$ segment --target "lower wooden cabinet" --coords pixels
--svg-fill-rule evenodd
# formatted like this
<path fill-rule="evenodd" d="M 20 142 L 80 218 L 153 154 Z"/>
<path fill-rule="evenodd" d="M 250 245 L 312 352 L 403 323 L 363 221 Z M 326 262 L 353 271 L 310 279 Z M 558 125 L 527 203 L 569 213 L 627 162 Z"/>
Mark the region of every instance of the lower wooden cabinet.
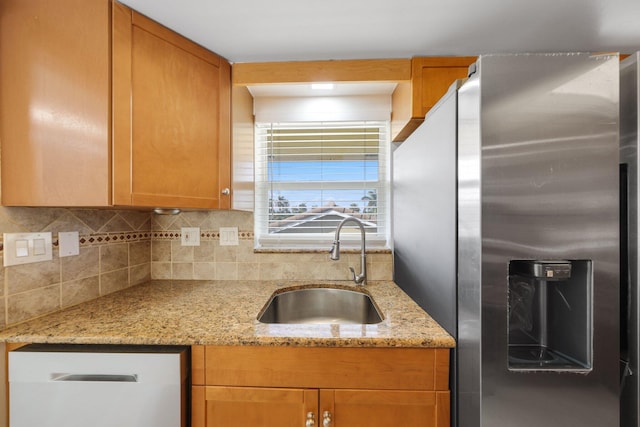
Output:
<path fill-rule="evenodd" d="M 211 427 L 215 426 L 234 427 L 260 426 L 265 427 L 298 427 L 305 426 L 308 414 L 313 417 L 317 414 L 318 402 L 318 390 L 276 388 L 227 387 L 205 386 L 194 386 L 192 393 L 192 427 Z"/>
<path fill-rule="evenodd" d="M 319 414 L 330 414 L 332 427 L 364 426 L 371 427 L 415 426 L 428 427 L 448 427 L 450 423 L 449 404 L 449 391 L 348 390 L 320 390 L 320 403 Z"/>
<path fill-rule="evenodd" d="M 193 417 L 192 427 L 242 427 L 251 426 L 274 427 L 311 427 L 315 426 L 330 427 L 393 427 L 397 426 L 444 427 L 449 426 L 449 391 L 336 390 L 203 386 L 194 386 L 192 396 Z"/>
<path fill-rule="evenodd" d="M 450 396 L 448 388 L 449 349 L 312 348 L 296 347 L 239 347 L 195 346 L 192 353 L 192 427 L 244 427 L 248 426 L 275 427 L 360 427 L 448 427 L 450 423 Z"/>

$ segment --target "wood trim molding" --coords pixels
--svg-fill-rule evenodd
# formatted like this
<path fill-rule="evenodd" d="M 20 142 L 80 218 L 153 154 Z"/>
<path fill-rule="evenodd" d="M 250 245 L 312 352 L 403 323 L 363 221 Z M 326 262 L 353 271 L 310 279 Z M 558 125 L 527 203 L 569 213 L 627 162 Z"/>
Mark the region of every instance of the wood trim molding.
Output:
<path fill-rule="evenodd" d="M 131 24 L 153 34 L 158 34 L 164 40 L 186 51 L 215 66 L 220 66 L 221 58 L 217 55 L 194 42 L 154 21 L 135 11 L 131 11 Z"/>
<path fill-rule="evenodd" d="M 343 60 L 321 61 L 287 62 L 241 63 L 233 64 L 232 73 L 232 84 L 240 86 L 248 85 L 322 81 L 347 82 L 380 81 L 407 81 L 411 79 L 411 59 L 385 59 L 383 60 Z"/>
<path fill-rule="evenodd" d="M 217 209 L 231 209 L 232 195 L 222 195 L 223 189 L 227 188 L 231 189 L 232 172 L 231 169 L 232 159 L 231 136 L 231 111 L 232 107 L 231 100 L 231 65 L 226 61 L 220 61 L 219 70 L 219 108 L 218 151 L 218 184 L 218 195 L 219 201 Z"/>
<path fill-rule="evenodd" d="M 132 35 L 131 16 L 132 10 L 121 4 L 114 2 L 112 10 L 112 117 L 113 122 L 112 133 L 112 165 L 113 169 L 112 176 L 113 182 L 112 193 L 112 201 L 114 205 L 132 205 L 131 195 L 132 188 L 130 168 L 131 160 L 131 67 Z"/>

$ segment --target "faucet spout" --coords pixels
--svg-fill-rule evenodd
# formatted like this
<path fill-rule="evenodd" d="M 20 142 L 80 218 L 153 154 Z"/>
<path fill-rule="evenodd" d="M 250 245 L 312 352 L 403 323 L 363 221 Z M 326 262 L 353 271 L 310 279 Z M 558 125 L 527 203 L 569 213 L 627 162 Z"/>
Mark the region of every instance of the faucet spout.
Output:
<path fill-rule="evenodd" d="M 356 274 L 354 269 L 350 266 L 349 269 L 351 271 L 352 279 L 356 284 L 365 285 L 366 283 L 366 254 L 365 231 L 363 223 L 355 217 L 347 217 L 339 223 L 336 229 L 333 245 L 330 251 L 330 256 L 331 260 L 340 260 L 340 242 L 339 238 L 342 227 L 348 222 L 353 222 L 359 227 L 361 234 L 361 259 L 360 274 Z"/>

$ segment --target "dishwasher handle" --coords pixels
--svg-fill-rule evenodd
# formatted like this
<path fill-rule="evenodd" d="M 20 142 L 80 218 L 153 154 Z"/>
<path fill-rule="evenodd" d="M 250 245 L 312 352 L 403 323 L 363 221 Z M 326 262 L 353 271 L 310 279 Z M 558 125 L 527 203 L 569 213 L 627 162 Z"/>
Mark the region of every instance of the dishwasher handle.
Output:
<path fill-rule="evenodd" d="M 138 382 L 138 376 L 134 374 L 130 375 L 116 374 L 51 374 L 51 380 L 61 382 Z"/>

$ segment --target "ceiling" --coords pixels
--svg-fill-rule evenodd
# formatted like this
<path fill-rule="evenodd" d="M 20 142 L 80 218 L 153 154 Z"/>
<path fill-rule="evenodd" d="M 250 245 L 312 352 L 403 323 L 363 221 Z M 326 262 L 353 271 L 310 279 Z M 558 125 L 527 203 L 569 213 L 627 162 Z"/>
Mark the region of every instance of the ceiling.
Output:
<path fill-rule="evenodd" d="M 120 0 L 125 4 L 193 40 L 233 62 L 248 62 L 351 59 L 408 58 L 415 56 L 477 55 L 485 53 L 586 51 L 616 51 L 631 53 L 640 49 L 640 1 L 636 0 L 329 0 L 318 2 L 306 0 Z"/>

